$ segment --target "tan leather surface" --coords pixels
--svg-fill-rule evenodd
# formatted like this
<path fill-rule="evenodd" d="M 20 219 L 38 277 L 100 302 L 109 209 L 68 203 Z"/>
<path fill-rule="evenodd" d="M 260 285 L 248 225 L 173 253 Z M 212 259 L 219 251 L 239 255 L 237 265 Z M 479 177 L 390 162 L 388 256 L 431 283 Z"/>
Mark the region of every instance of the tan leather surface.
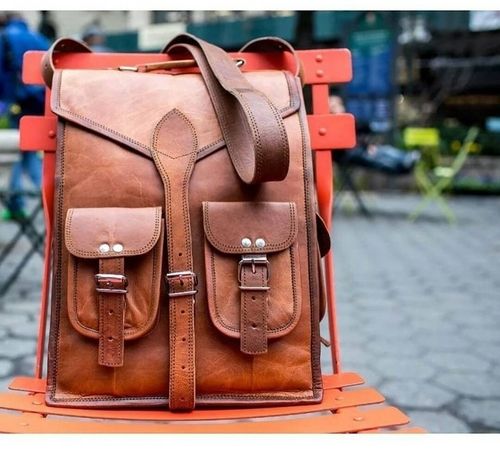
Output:
<path fill-rule="evenodd" d="M 82 258 L 105 258 L 121 256 L 132 256 L 141 255 L 151 250 L 157 242 L 161 231 L 162 207 L 153 208 L 90 208 L 70 209 L 67 214 L 65 229 L 65 241 L 68 251 L 75 256 Z M 108 244 L 109 250 L 105 253 L 99 250 L 100 244 Z M 114 251 L 116 245 L 121 245 L 121 252 Z"/>
<path fill-rule="evenodd" d="M 169 405 L 170 410 L 189 410 L 195 407 L 196 386 L 195 377 L 195 337 L 194 328 L 196 284 L 194 278 L 184 277 L 183 273 L 194 272 L 193 264 L 188 191 L 191 175 L 195 162 L 198 149 L 198 142 L 196 130 L 184 114 L 177 109 L 173 109 L 162 118 L 154 129 L 151 146 L 155 163 L 163 182 L 165 197 L 166 235 L 168 244 L 167 287 L 169 298 L 170 360 Z M 176 272 L 179 276 L 172 277 Z"/>
<path fill-rule="evenodd" d="M 240 282 L 240 295 L 241 299 L 240 316 L 240 348 L 243 353 L 250 355 L 259 355 L 267 353 L 268 349 L 267 328 L 267 321 L 269 316 L 268 293 L 269 289 L 268 282 L 268 271 L 265 265 L 248 265 L 246 264 L 241 267 L 239 278 Z"/>
<path fill-rule="evenodd" d="M 212 245 L 221 252 L 235 254 L 258 253 L 267 253 L 287 249 L 295 240 L 298 232 L 296 206 L 295 202 L 204 202 L 203 206 L 204 218 L 203 217 L 205 235 Z M 258 238 L 265 240 L 265 247 L 257 248 L 255 244 Z M 242 246 L 242 238 L 248 238 L 251 242 L 251 246 L 247 247 Z"/>
<path fill-rule="evenodd" d="M 121 254 L 126 255 L 124 271 L 128 281 L 124 319 L 124 339 L 130 340 L 143 336 L 150 331 L 157 321 L 160 293 L 162 282 L 163 221 L 161 217 L 161 207 L 151 208 L 96 208 L 68 209 L 65 227 L 65 246 L 71 250 L 68 260 L 67 287 L 68 316 L 74 328 L 81 334 L 95 339 L 99 338 L 99 299 L 96 290 L 95 275 L 100 272 L 99 259 L 115 258 Z M 110 249 L 108 253 L 100 253 L 99 246 L 104 243 L 108 244 Z M 124 250 L 120 253 L 113 252 L 113 245 L 120 242 Z"/>
<path fill-rule="evenodd" d="M 161 73 L 142 74 L 122 71 L 56 70 L 54 77 L 53 94 L 51 100 L 52 110 L 58 115 L 125 144 L 147 156 L 152 157 L 150 147 L 151 131 L 167 111 L 177 108 L 182 111 L 197 130 L 200 154 L 204 154 L 212 148 L 217 149 L 217 143 L 223 143 L 222 132 L 218 126 L 212 126 L 218 121 L 201 76 L 197 74 L 172 75 Z M 286 115 L 291 108 L 296 110 L 299 99 L 299 89 L 289 73 L 277 71 L 245 72 L 246 79 L 268 97 L 281 114 Z M 190 90 L 190 94 L 173 94 L 164 92 L 178 89 L 180 83 L 185 90 Z M 124 96 L 142 98 L 131 107 L 129 101 L 123 100 Z M 96 107 L 95 103 L 106 103 L 108 100 L 114 104 L 110 107 Z M 123 85 L 119 88 L 108 88 L 110 82 Z M 144 87 L 145 76 L 149 87 Z"/>
<path fill-rule="evenodd" d="M 75 257 L 65 248 L 64 227 L 68 209 L 163 207 L 167 233 L 170 219 L 175 219 L 174 232 L 179 228 L 179 207 L 166 211 L 164 184 L 153 161 L 144 157 L 154 155 L 150 145 L 156 126 L 169 112 L 176 109 L 191 123 L 197 138 L 196 150 L 199 157 L 203 147 L 221 139 L 222 135 L 204 83 L 198 75 L 138 74 L 109 71 L 70 71 L 56 72 L 54 85 L 62 77 L 63 87 L 53 89 L 53 110 L 61 116 L 58 136 L 55 238 L 53 268 L 54 272 L 47 403 L 92 406 L 168 405 L 171 379 L 172 305 L 164 283 L 159 291 L 149 289 L 153 254 L 161 248 L 162 235 L 149 253 L 123 258 L 130 285 L 128 295 L 139 310 L 133 312 L 127 301 L 124 362 L 118 369 L 97 364 L 97 297 L 89 298 L 92 281 L 87 286 L 79 278 L 76 284 L 84 293 L 77 298 L 78 315 L 91 330 L 84 335 L 71 310 L 74 293 L 70 270 L 76 261 L 88 281 L 98 269 L 96 259 Z M 289 114 L 283 121 L 287 135 L 290 164 L 286 180 L 249 186 L 240 181 L 226 148 L 219 148 L 194 164 L 188 190 L 192 266 L 198 277 L 194 317 L 184 319 L 192 322 L 196 341 L 194 352 L 196 405 L 312 402 L 321 400 L 321 383 L 319 355 L 319 292 L 314 184 L 304 106 L 298 112 Z M 267 317 L 267 352 L 259 355 L 242 353 L 239 338 L 221 332 L 212 319 L 209 308 L 209 282 L 205 262 L 207 242 L 203 219 L 203 202 L 276 202 L 295 205 L 296 238 L 288 244 L 290 214 L 279 218 L 268 232 L 270 241 L 280 242 L 277 251 L 266 253 L 279 278 L 271 272 L 269 313 Z M 292 104 L 298 81 L 292 89 L 284 72 L 267 71 L 245 75 L 279 107 Z M 170 126 L 163 129 L 157 150 L 171 174 L 191 150 L 180 152 L 188 144 L 179 121 L 172 121 Z M 234 271 L 241 253 L 222 252 L 210 244 L 209 250 L 216 254 L 217 262 L 232 268 L 218 271 L 230 285 L 237 284 L 228 298 L 237 311 L 228 311 L 227 319 L 239 329 L 241 306 L 237 277 Z M 159 307 L 150 329 L 136 338 L 127 341 L 127 328 L 137 326 L 135 318 L 149 299 Z M 290 318 L 290 293 L 286 285 L 297 287 L 297 316 L 292 318 L 295 324 L 288 333 L 273 338 L 269 331 L 286 323 Z M 233 227 L 247 224 L 248 232 L 265 229 L 254 215 L 244 221 L 226 218 L 227 239 L 233 243 Z M 173 254 L 169 243 L 174 239 L 176 249 L 183 246 L 175 233 L 167 238 L 160 273 L 163 278 L 172 265 Z M 81 116 L 65 115 L 57 108 L 58 102 Z M 293 265 L 301 278 L 291 283 Z M 132 282 L 135 277 L 141 289 L 133 292 Z M 187 260 L 174 270 L 188 270 Z M 172 195 L 182 193 L 177 186 Z M 106 130 L 113 130 L 111 138 Z"/>
<path fill-rule="evenodd" d="M 269 291 L 266 291 L 266 326 L 263 331 L 270 340 L 286 335 L 292 331 L 298 323 L 301 311 L 301 280 L 298 265 L 298 250 L 296 242 L 298 231 L 296 220 L 296 207 L 295 203 L 279 202 L 260 202 L 256 203 L 242 202 L 223 203 L 219 202 L 203 202 L 205 238 L 205 264 L 207 293 L 210 315 L 215 326 L 225 335 L 234 338 L 241 338 L 241 292 L 238 277 L 240 256 L 249 253 L 266 255 L 269 262 Z M 252 243 L 251 247 L 245 249 L 241 244 L 242 238 L 248 238 Z M 266 245 L 262 248 L 256 248 L 255 243 L 258 238 L 265 239 Z M 247 285 L 253 284 L 248 279 L 253 277 L 246 271 Z M 251 299 L 255 293 L 244 296 Z M 256 284 L 264 284 L 257 279 Z M 264 273 L 259 269 L 259 275 Z"/>
<path fill-rule="evenodd" d="M 99 334 L 98 361 L 100 365 L 114 368 L 123 366 L 124 360 L 124 319 L 126 307 L 126 294 L 122 293 L 98 293 L 99 319 Z M 106 274 L 125 275 L 124 257 L 115 257 L 113 258 L 102 258 L 99 262 L 99 273 Z"/>

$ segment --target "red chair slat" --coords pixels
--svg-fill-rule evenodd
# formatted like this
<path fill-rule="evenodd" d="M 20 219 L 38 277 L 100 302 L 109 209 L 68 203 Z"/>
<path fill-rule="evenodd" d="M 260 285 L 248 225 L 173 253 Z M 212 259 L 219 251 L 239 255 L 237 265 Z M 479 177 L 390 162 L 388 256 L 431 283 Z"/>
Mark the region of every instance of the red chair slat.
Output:
<path fill-rule="evenodd" d="M 20 149 L 24 151 L 41 151 L 54 152 L 56 149 L 56 117 L 52 116 L 23 116 L 20 121 Z"/>
<path fill-rule="evenodd" d="M 320 150 L 343 149 L 354 147 L 356 143 L 355 134 L 355 123 L 353 115 L 349 114 L 338 114 L 334 115 L 328 114 L 320 114 L 318 115 L 308 115 L 308 121 L 311 140 L 311 145 L 313 150 Z"/>

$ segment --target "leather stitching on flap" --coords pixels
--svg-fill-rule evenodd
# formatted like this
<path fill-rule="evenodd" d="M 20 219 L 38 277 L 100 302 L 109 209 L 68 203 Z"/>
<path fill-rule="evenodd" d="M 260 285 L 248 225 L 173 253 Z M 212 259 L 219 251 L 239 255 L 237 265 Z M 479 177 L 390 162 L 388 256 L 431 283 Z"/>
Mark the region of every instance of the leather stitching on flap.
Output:
<path fill-rule="evenodd" d="M 157 297 L 155 291 L 158 282 L 161 277 L 160 271 L 161 263 L 161 247 L 157 245 L 153 249 L 151 256 L 152 260 L 152 267 L 150 288 L 152 289 L 152 297 L 149 298 L 148 311 L 148 317 L 141 323 L 133 327 L 125 328 L 124 333 L 127 341 L 133 339 L 148 333 L 155 323 L 156 317 L 158 310 L 159 296 Z M 72 260 L 73 272 L 72 290 L 73 296 L 67 300 L 73 304 L 69 309 L 69 318 L 74 327 L 79 332 L 96 340 L 99 336 L 99 330 L 85 325 L 79 318 L 78 302 L 80 299 L 78 288 L 79 288 L 79 260 L 71 256 Z M 97 324 L 98 316 L 96 311 L 95 318 Z"/>
<path fill-rule="evenodd" d="M 52 111 L 64 118 L 68 118 L 72 117 L 76 121 L 80 120 L 96 131 L 100 131 L 106 136 L 128 145 L 140 152 L 145 156 L 150 159 L 152 158 L 151 152 L 149 148 L 146 144 L 134 139 L 100 123 L 86 117 L 63 107 L 60 100 L 62 85 L 62 79 L 63 71 L 61 70 L 59 74 L 54 74 L 54 81 L 52 107 Z M 289 105 L 278 110 L 280 116 L 283 119 L 298 111 L 300 104 L 300 99 L 296 88 L 296 84 L 291 81 L 290 75 L 287 71 L 283 71 L 286 80 L 290 98 Z M 216 151 L 226 144 L 223 138 L 205 145 L 198 150 L 199 158 L 203 158 Z M 295 88 L 293 90 L 291 84 L 294 84 Z"/>
<path fill-rule="evenodd" d="M 110 251 L 104 255 L 97 250 L 91 251 L 85 251 L 76 247 L 72 237 L 72 226 L 74 211 L 79 209 L 69 209 L 68 211 L 65 229 L 65 238 L 68 251 L 75 256 L 87 258 L 112 257 L 115 256 L 134 256 L 146 253 L 152 249 L 157 242 L 160 234 L 161 226 L 161 207 L 155 208 L 154 217 L 155 218 L 153 232 L 151 237 L 145 245 L 140 248 L 131 250 L 124 248 L 122 252 L 116 253 L 110 249 Z"/>
<path fill-rule="evenodd" d="M 298 322 L 297 317 L 299 313 L 299 308 L 297 288 L 297 276 L 295 254 L 292 247 L 290 246 L 289 251 L 291 266 L 291 280 L 293 307 L 293 315 L 283 324 L 272 329 L 268 327 L 266 331 L 270 338 L 274 338 L 279 336 L 286 332 L 289 327 L 293 326 Z M 236 327 L 227 323 L 220 312 L 217 295 L 217 284 L 215 254 L 212 250 L 210 255 L 211 261 L 212 294 L 215 310 L 215 317 L 218 323 L 227 330 L 233 332 L 235 337 L 239 337 L 240 333 L 240 326 Z M 272 316 L 272 311 L 269 312 Z"/>
<path fill-rule="evenodd" d="M 244 248 L 240 245 L 233 245 L 224 243 L 217 237 L 215 235 L 210 224 L 209 211 L 209 202 L 203 202 L 204 210 L 203 215 L 205 232 L 208 239 L 212 244 L 214 246 L 221 251 L 237 252 L 241 254 L 246 253 L 252 253 L 259 252 L 254 248 Z M 290 224 L 290 228 L 289 233 L 285 240 L 275 243 L 266 244 L 265 251 L 280 251 L 289 247 L 295 240 L 297 235 L 296 214 L 295 204 L 289 202 Z"/>

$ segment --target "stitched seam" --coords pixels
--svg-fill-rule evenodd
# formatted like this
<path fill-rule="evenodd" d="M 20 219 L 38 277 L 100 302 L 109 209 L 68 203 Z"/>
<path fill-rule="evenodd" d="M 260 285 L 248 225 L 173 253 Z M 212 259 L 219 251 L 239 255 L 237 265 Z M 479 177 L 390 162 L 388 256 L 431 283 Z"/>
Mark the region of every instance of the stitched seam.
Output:
<path fill-rule="evenodd" d="M 61 73 L 61 78 L 58 82 L 58 90 L 56 103 L 54 106 L 54 112 L 64 113 L 75 118 L 78 118 L 85 122 L 120 138 L 129 143 L 139 146 L 149 159 L 149 149 L 146 144 L 132 138 L 102 124 L 63 107 L 60 101 L 60 96 L 62 77 Z M 289 85 L 288 85 L 290 101 L 289 105 L 280 109 L 280 118 L 284 118 L 282 115 L 286 114 L 291 111 L 296 107 L 296 98 L 291 94 Z M 228 138 L 224 137 L 222 139 L 206 145 L 198 150 L 198 154 L 212 147 L 215 147 L 220 144 L 230 141 Z M 233 162 L 239 173 L 243 170 L 240 161 Z M 227 129 L 225 125 L 219 123 L 221 128 Z M 220 99 L 221 95 L 217 92 L 211 87 Z M 232 147 L 232 143 L 228 143 L 228 149 Z M 166 154 L 158 150 L 157 150 L 160 154 Z M 218 106 L 217 108 L 223 113 L 223 112 Z M 289 79 L 286 75 L 288 84 Z M 273 111 L 274 115 L 276 116 L 274 109 Z M 280 134 L 282 135 L 281 130 L 280 126 Z M 271 102 L 266 98 L 270 104 Z"/>
<path fill-rule="evenodd" d="M 243 310 L 241 315 L 242 321 L 241 319 L 242 327 L 240 330 L 241 346 L 244 351 L 248 351 L 247 348 L 247 329 L 248 331 L 247 322 L 247 301 L 244 293 L 241 294 L 243 301 Z M 247 271 L 243 270 L 243 279 L 242 284 L 245 285 L 246 281 L 246 272 Z"/>
<path fill-rule="evenodd" d="M 319 393 L 322 384 L 320 359 L 319 338 L 319 318 L 315 314 L 319 312 L 316 307 L 315 296 L 313 288 L 313 271 L 316 263 L 315 248 L 313 248 L 313 242 L 315 237 L 312 233 L 312 219 L 315 215 L 311 216 L 310 202 L 312 207 L 312 198 L 309 190 L 311 175 L 306 172 L 312 164 L 312 153 L 308 156 L 308 145 L 304 123 L 305 118 L 302 100 L 301 103 L 302 114 L 299 113 L 298 119 L 302 137 L 302 171 L 304 186 L 304 205 L 306 221 L 306 232 L 308 256 L 308 269 L 309 314 L 311 325 L 310 344 L 312 384 L 312 388 L 315 393 Z M 310 163 L 308 163 L 308 157 L 310 157 Z"/>
<path fill-rule="evenodd" d="M 155 300 L 159 297 L 156 290 L 158 270 L 158 246 L 155 245 L 152 251 L 152 264 L 151 295 L 156 297 L 149 297 L 149 302 L 148 318 L 142 323 L 133 328 L 124 329 L 124 336 L 133 336 L 149 325 L 153 325 L 152 321 L 155 319 L 158 311 L 152 311 Z M 86 332 L 85 336 L 89 336 L 91 338 L 96 338 L 88 333 L 99 334 L 99 330 L 94 329 L 83 324 L 83 323 L 78 316 L 78 300 L 77 296 L 78 288 L 78 270 L 79 262 L 77 258 L 70 255 L 74 260 L 73 304 L 74 304 L 73 314 L 70 320 L 78 324 L 79 327 Z M 142 334 L 139 334 L 138 337 L 145 336 L 146 333 Z"/>
<path fill-rule="evenodd" d="M 229 394 L 199 395 L 195 396 L 197 400 L 209 399 L 239 399 L 243 400 L 248 399 L 277 400 L 298 400 L 297 396 L 275 395 L 270 394 L 262 395 L 258 393 L 250 394 L 227 393 Z M 114 400 L 118 401 L 125 400 L 166 400 L 165 396 L 144 396 L 126 397 L 108 396 L 86 397 L 83 401 L 81 397 L 71 398 L 61 398 L 51 397 L 52 402 L 62 402 L 77 403 L 79 402 L 83 404 L 95 401 L 107 401 Z M 300 396 L 303 400 L 315 398 L 314 393 L 306 396 Z M 299 394 L 308 391 L 290 391 Z"/>
<path fill-rule="evenodd" d="M 266 327 L 266 334 L 278 334 L 283 331 L 284 331 L 298 320 L 300 314 L 298 312 L 298 303 L 296 283 L 296 266 L 294 254 L 291 247 L 287 250 L 289 250 L 291 261 L 291 272 L 292 288 L 294 303 L 293 315 L 285 324 L 272 329 Z M 215 316 L 217 323 L 226 329 L 240 335 L 240 328 L 228 324 L 221 314 L 218 302 L 216 287 L 217 286 L 216 277 L 216 261 L 215 252 L 209 249 L 211 260 L 212 290 L 215 312 Z"/>
<path fill-rule="evenodd" d="M 255 179 L 259 180 L 262 175 L 261 171 L 263 162 L 261 158 L 263 153 L 261 135 L 251 108 L 247 104 L 247 99 L 240 93 L 237 94 L 243 99 L 242 105 L 250 117 L 253 129 L 255 133 L 254 135 L 256 139 L 256 166 Z M 267 97 L 267 96 L 259 91 L 255 90 L 256 95 L 260 96 L 266 102 L 274 117 L 280 134 L 281 142 L 283 146 L 279 148 L 281 152 L 280 158 L 282 158 L 286 155 L 289 155 L 289 150 L 288 139 L 281 115 L 278 114 L 276 108 Z"/>
<path fill-rule="evenodd" d="M 262 163 L 262 146 L 260 133 L 253 113 L 246 101 L 246 97 L 244 97 L 242 93 L 235 92 L 240 98 L 239 102 L 247 114 L 250 119 L 251 128 L 253 129 L 255 159 L 255 172 L 252 180 L 260 180 Z"/>
<path fill-rule="evenodd" d="M 56 197 L 57 209 L 54 213 L 54 222 L 55 228 L 54 235 L 56 239 L 57 245 L 56 249 L 57 253 L 57 264 L 54 288 L 55 302 L 54 309 L 54 326 L 51 325 L 51 333 L 54 328 L 54 343 L 50 345 L 54 350 L 54 356 L 50 364 L 51 378 L 50 391 L 49 396 L 54 397 L 56 392 L 59 363 L 60 324 L 61 315 L 62 275 L 62 270 L 63 230 L 61 225 L 63 209 L 63 204 L 65 172 L 65 153 L 67 136 L 66 135 L 66 127 L 61 123 L 61 144 L 56 155 L 58 164 L 59 184 L 57 186 L 57 195 Z M 56 85 L 60 88 L 60 79 Z"/>
<path fill-rule="evenodd" d="M 222 242 L 215 236 L 210 225 L 209 215 L 209 210 L 207 205 L 207 212 L 204 213 L 205 230 L 209 240 L 218 249 L 224 249 L 228 251 L 232 250 L 236 250 L 242 253 L 249 253 L 256 252 L 256 250 L 251 248 L 247 250 L 235 245 L 229 245 Z M 270 244 L 266 245 L 266 250 L 284 250 L 296 239 L 296 211 L 293 203 L 289 203 L 290 211 L 290 232 L 286 240 L 280 243 Z"/>
<path fill-rule="evenodd" d="M 111 367 L 121 366 L 123 357 L 122 346 L 120 339 L 118 348 L 114 342 L 110 348 L 106 348 L 105 340 L 110 331 L 114 334 L 117 321 L 114 319 L 121 314 L 123 328 L 123 303 L 124 295 L 103 294 L 99 294 L 99 319 L 103 326 L 100 326 L 99 347 L 99 356 L 100 364 Z M 99 262 L 100 267 L 100 271 L 105 271 L 103 266 L 116 266 L 116 269 L 111 270 L 124 273 L 123 257 L 121 260 L 109 262 L 109 260 L 103 260 Z M 113 309 L 116 304 L 116 310 L 112 317 L 108 312 Z M 118 357 L 118 361 L 110 362 L 108 358 L 114 359 Z M 121 339 L 123 334 L 120 334 Z"/>
<path fill-rule="evenodd" d="M 119 253 L 110 252 L 110 256 L 116 255 L 116 257 L 123 256 L 137 256 L 149 251 L 154 247 L 157 242 L 160 233 L 161 215 L 161 208 L 155 208 L 155 221 L 153 231 L 153 237 L 142 248 L 135 250 L 125 250 Z M 72 220 L 74 212 L 74 209 L 68 209 L 67 222 L 65 226 L 65 236 L 70 252 L 76 256 L 85 257 L 85 256 L 97 258 L 103 257 L 98 251 L 86 251 L 80 250 L 74 246 L 74 242 L 72 238 Z"/>
<path fill-rule="evenodd" d="M 118 132 L 84 116 L 67 109 L 63 108 L 61 103 L 62 77 L 62 72 L 60 78 L 58 82 L 58 89 L 56 105 L 55 104 L 56 111 L 67 113 L 71 116 L 82 119 L 85 122 L 93 125 L 101 129 L 114 134 L 118 136 L 126 141 L 133 143 L 139 146 L 145 150 L 143 151 L 149 152 L 148 146 L 144 144 Z"/>
<path fill-rule="evenodd" d="M 174 113 L 182 119 L 190 128 L 194 138 L 193 151 L 190 155 L 190 159 L 184 173 L 182 187 L 182 194 L 184 229 L 187 241 L 192 242 L 190 229 L 188 199 L 188 186 L 191 173 L 196 159 L 198 139 L 196 131 L 191 122 L 178 109 L 174 109 L 166 115 L 160 121 L 156 127 L 153 137 L 153 146 L 155 163 L 159 166 L 162 179 L 164 182 L 168 208 L 168 218 L 170 224 L 172 206 L 171 197 L 171 190 L 169 178 L 165 168 L 162 162 L 155 153 L 158 149 L 159 131 L 166 120 Z M 174 369 L 170 369 L 169 386 L 170 401 L 177 405 L 177 394 L 178 385 L 176 382 L 179 377 L 181 381 L 187 377 L 179 373 L 176 367 L 177 318 L 172 313 L 177 314 L 177 305 L 176 298 L 169 298 L 169 306 L 173 311 L 169 312 L 170 326 L 170 365 Z M 195 391 L 194 339 L 194 306 L 191 302 L 194 296 L 188 299 L 187 313 L 188 311 L 188 322 L 192 323 L 187 328 L 188 347 L 187 362 L 189 369 L 187 374 L 188 376 L 189 390 L 188 395 L 193 397 L 193 399 L 184 400 L 185 402 L 194 401 Z M 192 253 L 191 246 L 186 243 L 185 247 L 187 255 L 188 266 L 187 270 L 191 270 L 193 265 L 192 260 Z M 169 267 L 173 267 L 173 246 L 172 239 L 168 237 L 169 251 Z"/>
<path fill-rule="evenodd" d="M 289 103 L 288 107 L 279 110 L 282 115 L 287 113 L 289 111 L 297 111 L 300 106 L 300 100 L 298 96 L 297 89 L 297 83 L 292 81 L 291 76 L 287 71 L 283 71 L 286 81 L 289 94 Z"/>

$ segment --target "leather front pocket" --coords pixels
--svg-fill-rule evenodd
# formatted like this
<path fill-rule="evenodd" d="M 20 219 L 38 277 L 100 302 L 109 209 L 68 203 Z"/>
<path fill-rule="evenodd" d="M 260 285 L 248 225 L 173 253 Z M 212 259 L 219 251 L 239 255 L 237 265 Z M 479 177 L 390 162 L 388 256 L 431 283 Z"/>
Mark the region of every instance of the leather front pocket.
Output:
<path fill-rule="evenodd" d="M 266 353 L 271 340 L 288 335 L 298 323 L 300 311 L 300 272 L 298 266 L 297 221 L 295 204 L 286 202 L 203 202 L 207 293 L 211 320 L 220 332 L 229 337 L 240 339 L 241 352 L 254 355 Z"/>
<path fill-rule="evenodd" d="M 132 340 L 145 335 L 152 329 L 157 319 L 160 295 L 163 242 L 163 225 L 161 206 L 150 208 L 76 208 L 68 210 L 65 227 L 65 245 L 69 252 L 68 273 L 68 309 L 69 319 L 74 329 L 84 336 L 99 339 L 107 322 L 102 318 L 103 306 L 109 302 L 113 303 L 113 296 L 122 297 L 121 306 L 123 323 L 122 336 L 123 340 Z"/>

